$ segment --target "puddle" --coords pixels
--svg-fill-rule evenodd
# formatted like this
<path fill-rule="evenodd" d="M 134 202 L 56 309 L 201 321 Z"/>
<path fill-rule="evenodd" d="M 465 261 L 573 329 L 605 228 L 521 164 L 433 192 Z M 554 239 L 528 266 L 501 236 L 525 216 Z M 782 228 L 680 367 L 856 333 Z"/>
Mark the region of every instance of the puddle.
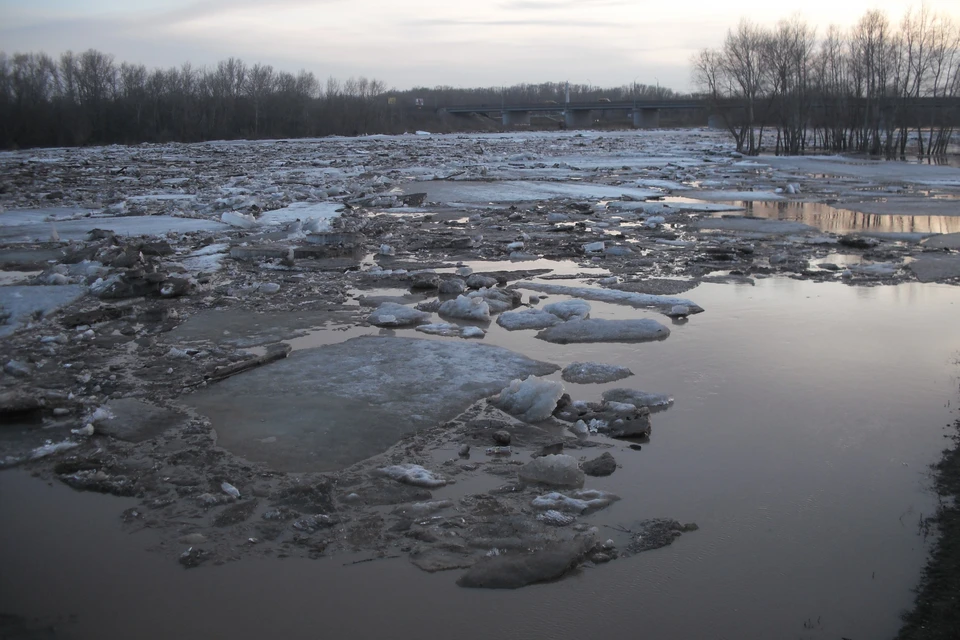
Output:
<path fill-rule="evenodd" d="M 708 310 L 675 326 L 666 341 L 642 344 L 555 345 L 534 340 L 532 331 L 508 332 L 492 323 L 482 344 L 498 345 L 562 367 L 574 361 L 598 361 L 630 367 L 636 375 L 609 385 L 565 385 L 574 398 L 596 399 L 604 389 L 623 386 L 674 395 L 676 406 L 653 417 L 653 435 L 638 453 L 620 445 L 611 450 L 623 466 L 611 478 L 590 479 L 591 488 L 614 490 L 625 498 L 610 508 L 610 517 L 625 520 L 666 516 L 699 523 L 700 530 L 670 547 L 585 571 L 564 581 L 513 592 L 487 592 L 478 608 L 476 593 L 454 587 L 450 574 L 425 575 L 403 559 L 345 567 L 342 559 L 251 559 L 187 573 L 160 556 L 142 552 L 144 533 L 133 537 L 117 533 L 116 514 L 129 503 L 110 497 L 74 493 L 15 472 L 0 475 L 4 549 L 30 538 L 31 553 L 8 559 L 0 578 L 0 598 L 13 610 L 33 615 L 81 612 L 73 622 L 78 638 L 135 628 L 139 638 L 161 638 L 192 633 L 200 623 L 230 637 L 308 637 L 320 626 L 350 629 L 352 637 L 422 638 L 424 618 L 469 639 L 501 634 L 510 637 L 580 638 L 595 632 L 597 620 L 626 634 L 641 626 L 652 637 L 892 637 L 900 625 L 899 612 L 908 607 L 927 552 L 916 522 L 936 509 L 926 466 L 938 457 L 957 391 L 960 291 L 956 287 L 912 284 L 866 288 L 772 278 L 752 286 L 704 284 L 684 294 Z M 296 379 L 301 371 L 295 366 L 280 386 L 293 400 L 267 393 L 262 404 L 287 404 L 322 430 L 331 410 L 364 415 L 378 407 L 359 395 L 335 408 L 309 409 L 324 383 Z M 268 365 L 258 383 L 246 374 L 232 379 L 236 389 L 223 395 L 223 417 L 243 417 L 242 395 L 265 384 L 277 365 Z M 592 301 L 593 317 L 664 317 L 651 313 Z M 104 571 L 99 561 L 106 546 L 125 559 Z M 100 578 L 79 591 L 64 575 L 90 576 L 95 571 Z M 277 430 L 284 424 L 265 413 L 250 423 Z M 339 429 L 347 440 L 356 426 L 353 420 Z M 155 589 L 163 590 L 166 606 L 156 607 Z M 364 615 L 372 598 L 378 603 L 376 616 Z M 317 601 L 317 588 L 330 595 Z"/>
<path fill-rule="evenodd" d="M 762 218 L 800 222 L 827 232 L 841 234 L 857 232 L 927 234 L 935 234 L 960 232 L 960 216 L 873 214 L 863 213 L 836 208 L 826 204 L 794 202 L 737 202 L 736 204 L 743 207 L 746 215 Z"/>

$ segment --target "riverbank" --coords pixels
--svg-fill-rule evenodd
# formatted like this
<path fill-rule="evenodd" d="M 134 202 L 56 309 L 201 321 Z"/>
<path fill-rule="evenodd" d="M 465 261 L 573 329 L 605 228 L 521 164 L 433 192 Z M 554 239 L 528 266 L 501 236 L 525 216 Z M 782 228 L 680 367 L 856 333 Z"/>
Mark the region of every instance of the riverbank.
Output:
<path fill-rule="evenodd" d="M 904 626 L 897 636 L 898 640 L 950 640 L 960 637 L 960 419 L 956 424 L 957 433 L 953 435 L 953 447 L 945 452 L 942 460 L 934 466 L 936 475 L 935 489 L 942 503 L 936 515 L 929 522 L 936 526 L 939 536 L 931 554 L 918 590 L 915 608 L 904 616 Z"/>

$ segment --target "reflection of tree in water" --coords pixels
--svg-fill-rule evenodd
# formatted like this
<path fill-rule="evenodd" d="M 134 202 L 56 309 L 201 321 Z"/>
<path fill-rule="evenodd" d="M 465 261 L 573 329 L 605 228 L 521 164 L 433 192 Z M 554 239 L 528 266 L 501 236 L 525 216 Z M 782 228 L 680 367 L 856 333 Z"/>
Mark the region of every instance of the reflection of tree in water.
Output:
<path fill-rule="evenodd" d="M 960 233 L 960 216 L 871 214 L 841 209 L 820 203 L 782 202 L 741 202 L 748 215 L 762 218 L 795 221 L 800 222 L 828 232 L 845 233 L 856 231 L 870 231 L 900 233 Z"/>

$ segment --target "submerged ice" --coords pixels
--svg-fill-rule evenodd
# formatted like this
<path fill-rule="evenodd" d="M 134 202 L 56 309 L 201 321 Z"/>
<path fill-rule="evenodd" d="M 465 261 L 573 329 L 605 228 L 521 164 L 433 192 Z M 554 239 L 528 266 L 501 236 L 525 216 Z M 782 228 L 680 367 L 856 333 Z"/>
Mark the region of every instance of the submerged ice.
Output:
<path fill-rule="evenodd" d="M 503 348 L 472 341 L 433 340 L 396 337 L 359 337 L 337 344 L 294 352 L 288 358 L 221 382 L 188 396 L 189 404 L 213 418 L 220 445 L 251 460 L 264 461 L 284 470 L 323 470 L 341 467 L 384 450 L 405 434 L 450 419 L 474 401 L 495 394 L 518 376 L 544 375 L 559 369 L 555 365 L 538 362 Z"/>

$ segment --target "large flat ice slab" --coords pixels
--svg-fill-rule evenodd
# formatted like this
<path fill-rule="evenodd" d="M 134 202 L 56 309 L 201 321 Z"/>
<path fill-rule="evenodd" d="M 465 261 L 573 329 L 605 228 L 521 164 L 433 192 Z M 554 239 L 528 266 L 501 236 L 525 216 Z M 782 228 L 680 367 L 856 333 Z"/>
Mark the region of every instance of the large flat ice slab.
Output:
<path fill-rule="evenodd" d="M 833 176 L 844 176 L 903 184 L 907 183 L 940 186 L 960 186 L 960 169 L 955 167 L 876 160 L 839 156 L 764 156 L 756 161 L 782 170 L 800 172 L 811 174 L 825 174 Z"/>
<path fill-rule="evenodd" d="M 925 247 L 932 248 L 945 248 L 949 249 L 960 250 L 960 232 L 956 233 L 943 234 L 934 236 L 927 239 L 922 243 Z"/>
<path fill-rule="evenodd" d="M 75 300 L 85 293 L 85 287 L 70 285 L 64 286 L 0 286 L 0 317 L 7 316 L 6 321 L 0 321 L 0 338 L 12 333 L 35 313 L 47 314 L 66 304 Z"/>
<path fill-rule="evenodd" d="M 546 341 L 560 344 L 604 342 L 642 342 L 666 339 L 670 334 L 670 329 L 652 319 L 626 319 L 622 320 L 586 319 L 569 321 L 546 329 L 538 333 L 536 337 Z"/>
<path fill-rule="evenodd" d="M 960 254 L 947 254 L 945 255 L 925 255 L 908 264 L 908 268 L 914 273 L 920 282 L 931 282 L 960 277 Z"/>
<path fill-rule="evenodd" d="M 7 224 L 0 219 L 0 241 L 9 242 L 44 242 L 50 240 L 52 231 L 55 228 L 61 240 L 83 240 L 92 229 L 109 230 L 120 236 L 161 235 L 168 233 L 184 233 L 202 231 L 225 231 L 229 228 L 218 221 L 158 215 L 154 216 L 93 217 L 50 222 L 38 222 Z"/>
<path fill-rule="evenodd" d="M 94 210 L 69 207 L 49 207 L 36 209 L 11 209 L 0 212 L 0 226 L 36 224 L 53 222 L 84 217 L 97 212 Z"/>
<path fill-rule="evenodd" d="M 553 373 L 559 366 L 535 361 L 503 348 L 470 342 L 382 337 L 359 337 L 334 345 L 295 352 L 287 359 L 226 380 L 189 396 L 187 402 L 211 418 L 218 435 L 218 443 L 236 454 L 286 471 L 329 470 L 340 468 L 384 451 L 407 433 L 451 419 L 476 400 L 495 394 L 516 378 Z"/>
<path fill-rule="evenodd" d="M 575 287 L 527 281 L 520 281 L 516 287 L 556 295 L 562 295 L 611 303 L 628 305 L 637 308 L 655 308 L 668 313 L 675 306 L 687 306 L 692 314 L 704 311 L 701 307 L 689 299 L 679 297 L 637 293 L 619 290 L 601 289 L 589 287 Z"/>
<path fill-rule="evenodd" d="M 329 230 L 329 221 L 340 216 L 339 210 L 344 208 L 343 204 L 336 202 L 325 202 L 317 203 L 297 202 L 283 208 L 265 212 L 260 215 L 259 219 L 261 223 L 269 225 L 290 223 L 298 220 L 303 221 L 314 219 L 320 221 L 322 230 Z"/>
<path fill-rule="evenodd" d="M 722 218 L 708 218 L 698 221 L 695 226 L 700 229 L 707 230 L 719 230 L 749 232 L 772 234 L 789 234 L 813 232 L 817 230 L 813 227 L 799 222 L 759 218 L 737 217 L 726 217 Z"/>
<path fill-rule="evenodd" d="M 429 181 L 413 183 L 405 188 L 405 192 L 410 193 L 419 191 L 427 193 L 427 201 L 436 202 L 456 202 L 473 203 L 534 201 L 555 198 L 597 199 L 618 198 L 624 195 L 639 199 L 663 196 L 662 191 L 632 187 L 607 185 L 582 182 L 578 183 L 545 181 L 497 181 L 487 182 L 465 181 Z"/>

